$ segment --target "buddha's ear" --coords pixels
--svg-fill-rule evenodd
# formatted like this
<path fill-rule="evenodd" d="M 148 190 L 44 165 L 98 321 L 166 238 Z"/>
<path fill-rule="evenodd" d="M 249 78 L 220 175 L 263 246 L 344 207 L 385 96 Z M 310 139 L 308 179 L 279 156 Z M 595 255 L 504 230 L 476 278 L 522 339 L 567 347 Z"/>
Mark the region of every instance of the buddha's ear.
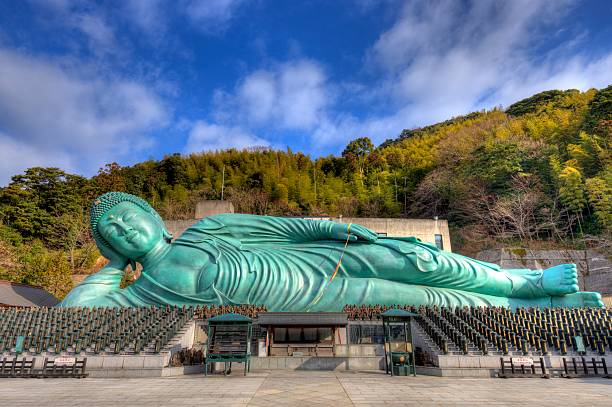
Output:
<path fill-rule="evenodd" d="M 157 219 L 162 230 L 162 235 L 164 239 L 167 243 L 171 243 L 173 238 L 173 236 L 168 230 L 165 224 L 161 218 L 159 216 L 158 219 Z"/>
<path fill-rule="evenodd" d="M 162 230 L 163 232 L 163 238 L 169 243 L 171 243 L 173 238 L 173 236 L 164 226 Z"/>

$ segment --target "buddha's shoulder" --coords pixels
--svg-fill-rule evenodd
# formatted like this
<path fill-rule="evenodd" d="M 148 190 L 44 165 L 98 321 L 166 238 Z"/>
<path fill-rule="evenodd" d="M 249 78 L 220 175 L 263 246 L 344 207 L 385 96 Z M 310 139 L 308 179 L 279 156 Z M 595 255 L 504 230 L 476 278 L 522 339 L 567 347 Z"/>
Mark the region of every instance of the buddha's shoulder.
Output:
<path fill-rule="evenodd" d="M 171 250 L 162 261 L 162 265 L 169 265 L 173 267 L 188 268 L 196 268 L 198 269 L 211 264 L 211 257 L 205 254 L 213 255 L 214 253 L 210 253 L 206 250 L 203 251 L 201 246 L 193 247 L 193 246 L 178 244 L 173 244 Z"/>

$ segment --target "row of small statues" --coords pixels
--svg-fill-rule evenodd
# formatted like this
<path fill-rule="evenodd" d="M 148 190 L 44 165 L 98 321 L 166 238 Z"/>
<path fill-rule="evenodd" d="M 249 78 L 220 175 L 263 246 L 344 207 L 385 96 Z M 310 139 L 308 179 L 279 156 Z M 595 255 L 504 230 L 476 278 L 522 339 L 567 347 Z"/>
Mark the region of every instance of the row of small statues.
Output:
<path fill-rule="evenodd" d="M 346 304 L 341 312 L 348 313 L 348 320 L 380 320 L 380 314 L 390 309 L 401 309 L 410 312 L 417 312 L 418 308 L 412 305 L 402 305 L 398 304 L 394 305 L 382 305 L 378 304 L 374 305 L 350 305 Z"/>
<path fill-rule="evenodd" d="M 536 317 L 555 322 L 559 320 L 566 322 L 571 321 L 572 325 L 574 321 L 578 321 L 587 325 L 594 321 L 601 323 L 608 321 L 611 310 L 607 308 L 544 308 L 544 309 L 529 307 L 516 308 L 515 312 L 505 307 L 477 307 L 487 311 L 490 315 L 499 317 L 502 314 L 510 316 L 515 314 L 535 323 Z M 346 304 L 343 308 L 342 312 L 347 313 L 349 320 L 381 320 L 381 313 L 393 308 L 400 309 L 415 313 L 419 313 L 423 306 L 418 307 L 411 305 L 400 304 L 392 305 L 350 305 Z M 439 308 L 435 306 L 431 309 L 437 310 Z"/>
<path fill-rule="evenodd" d="M 262 305 L 252 305 L 244 304 L 242 305 L 224 305 L 198 306 L 194 308 L 194 318 L 199 319 L 208 319 L 216 316 L 230 313 L 234 313 L 246 316 L 253 319 L 257 318 L 258 314 L 263 312 L 267 312 L 266 306 Z"/>

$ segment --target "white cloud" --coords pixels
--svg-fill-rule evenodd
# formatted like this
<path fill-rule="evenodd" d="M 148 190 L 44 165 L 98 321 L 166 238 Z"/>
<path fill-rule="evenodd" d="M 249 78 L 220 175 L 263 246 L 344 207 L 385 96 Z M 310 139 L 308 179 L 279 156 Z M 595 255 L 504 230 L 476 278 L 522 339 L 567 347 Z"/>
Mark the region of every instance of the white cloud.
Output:
<path fill-rule="evenodd" d="M 23 169 L 22 162 L 31 165 L 63 165 L 90 174 L 107 161 L 124 158 L 136 148 L 141 148 L 149 142 L 143 135 L 145 130 L 164 123 L 167 117 L 166 108 L 158 96 L 142 84 L 132 81 L 117 79 L 102 79 L 95 73 L 89 74 L 67 70 L 45 60 L 0 48 L 0 124 L 4 133 L 2 143 L 6 150 L 15 152 L 14 159 L 3 165 L 0 174 L 0 184 L 7 182 L 10 176 Z"/>
<path fill-rule="evenodd" d="M 519 86 L 525 75 L 531 75 L 534 67 L 532 53 L 538 41 L 539 29 L 566 9 L 564 2 L 539 2 L 518 0 L 510 2 L 472 2 L 466 9 L 463 3 L 448 0 L 435 3 L 413 2 L 407 3 L 400 17 L 390 29 L 381 35 L 371 50 L 370 58 L 386 76 L 386 85 L 397 103 L 413 102 L 424 107 L 441 106 L 440 113 L 450 116 L 462 113 L 480 107 L 478 103 L 482 97 L 507 81 L 515 81 Z"/>
<path fill-rule="evenodd" d="M 139 28 L 146 32 L 151 33 L 156 30 L 158 30 L 162 27 L 164 27 L 164 20 L 161 8 L 164 0 L 126 0 L 124 4 L 126 11 L 125 16 L 135 23 Z"/>
<path fill-rule="evenodd" d="M 109 25 L 107 24 L 102 16 L 91 14 L 74 14 L 70 19 L 73 25 L 84 33 L 88 38 L 90 42 L 90 47 L 95 51 L 99 53 L 102 51 L 106 52 L 114 50 L 115 45 L 115 39 L 113 31 Z"/>
<path fill-rule="evenodd" d="M 233 148 L 242 149 L 250 147 L 266 147 L 271 144 L 267 141 L 255 136 L 249 132 L 237 127 L 225 126 L 198 120 L 190 131 L 185 151 L 187 153 L 219 150 Z"/>
<path fill-rule="evenodd" d="M 447 0 L 438 2 L 420 1 L 407 2 L 393 25 L 381 35 L 367 54 L 367 66 L 381 78 L 372 88 L 378 89 L 369 95 L 377 105 L 386 105 L 388 113 L 369 117 L 355 117 L 349 114 L 327 115 L 330 119 L 317 128 L 313 135 L 319 147 L 340 146 L 357 136 L 370 136 L 376 144 L 398 135 L 402 129 L 430 124 L 455 116 L 500 105 L 506 106 L 543 90 L 577 88 L 583 90 L 593 87 L 604 87 L 612 83 L 612 53 L 598 57 L 580 55 L 580 41 L 587 38 L 581 34 L 551 50 L 537 49 L 542 43 L 544 30 L 554 24 L 571 9 L 572 3 L 567 1 L 550 2 L 520 0 L 509 2 L 472 1 L 466 8 L 465 3 Z"/>
<path fill-rule="evenodd" d="M 588 59 L 579 55 L 563 60 L 561 66 L 557 66 L 558 61 L 551 61 L 532 70 L 530 75 L 526 76 L 524 81 L 517 83 L 519 81 L 508 81 L 497 88 L 496 92 L 486 99 L 483 103 L 499 100 L 501 104 L 508 105 L 523 98 L 545 90 L 554 89 L 569 89 L 573 88 L 583 90 L 591 88 L 602 88 L 612 84 L 612 53 L 598 58 Z"/>
<path fill-rule="evenodd" d="M 469 112 L 510 104 L 544 90 L 553 89 L 604 87 L 612 82 L 612 53 L 598 57 L 581 55 L 580 43 L 589 37 L 580 32 L 554 49 L 537 48 L 548 43 L 549 38 L 543 37 L 571 10 L 573 3 L 569 1 L 554 2 L 523 0 L 508 2 L 473 1 L 466 4 L 452 0 L 443 0 L 438 2 L 414 1 L 404 3 L 396 19 L 389 29 L 382 33 L 365 55 L 365 67 L 373 79 L 369 82 L 330 83 L 320 64 L 312 60 L 296 60 L 247 74 L 231 92 L 218 91 L 212 118 L 219 123 L 235 123 L 254 132 L 260 129 L 271 129 L 278 134 L 288 131 L 299 131 L 309 135 L 311 153 L 338 151 L 352 138 L 368 136 L 376 143 L 398 136 L 403 129 L 427 125 Z M 345 101 L 371 113 L 360 116 L 351 112 Z"/>
<path fill-rule="evenodd" d="M 265 122 L 271 118 L 275 111 L 275 106 L 277 102 L 277 96 L 278 88 L 275 76 L 271 73 L 266 71 L 258 71 L 248 76 L 239 88 L 237 92 L 237 98 L 236 102 L 246 110 L 246 113 L 250 119 L 257 123 Z"/>
<path fill-rule="evenodd" d="M 118 53 L 122 51 L 117 45 L 114 30 L 108 20 L 107 15 L 103 9 L 94 4 L 87 4 L 82 1 L 76 0 L 30 0 L 36 7 L 43 8 L 47 20 L 51 20 L 56 19 L 56 22 L 67 27 L 80 31 L 87 39 L 90 50 L 95 54 L 103 57 L 105 54 Z"/>
<path fill-rule="evenodd" d="M 318 64 L 307 60 L 299 60 L 289 62 L 268 70 L 258 70 L 248 75 L 240 81 L 235 91 L 231 94 L 219 92 L 216 105 L 217 109 L 216 118 L 223 120 L 242 120 L 255 127 L 262 125 L 272 125 L 279 128 L 305 130 L 314 129 L 325 117 L 325 110 L 333 96 L 323 70 Z"/>
<path fill-rule="evenodd" d="M 223 30 L 234 15 L 239 6 L 246 2 L 244 0 L 187 0 L 185 6 L 185 12 L 188 18 L 203 31 L 212 32 Z"/>
<path fill-rule="evenodd" d="M 36 166 L 41 166 L 58 167 L 68 172 L 74 171 L 73 163 L 69 156 L 62 152 L 51 152 L 47 149 L 43 147 L 37 148 L 37 146 L 15 140 L 0 132 L 0 186 L 7 184 L 10 180 L 11 176 L 22 173 L 28 168 Z"/>

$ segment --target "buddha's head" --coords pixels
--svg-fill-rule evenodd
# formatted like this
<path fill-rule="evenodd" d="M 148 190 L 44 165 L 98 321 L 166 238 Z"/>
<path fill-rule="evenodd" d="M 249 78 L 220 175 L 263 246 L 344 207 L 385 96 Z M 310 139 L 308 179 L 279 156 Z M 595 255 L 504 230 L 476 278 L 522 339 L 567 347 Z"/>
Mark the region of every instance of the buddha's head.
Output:
<path fill-rule="evenodd" d="M 104 247 L 110 248 L 129 259 L 133 261 L 142 258 L 161 242 L 169 243 L 172 237 L 158 213 L 144 200 L 134 195 L 121 192 L 109 192 L 102 195 L 95 200 L 90 211 L 90 221 L 93 235 L 98 247 L 103 251 Z"/>

